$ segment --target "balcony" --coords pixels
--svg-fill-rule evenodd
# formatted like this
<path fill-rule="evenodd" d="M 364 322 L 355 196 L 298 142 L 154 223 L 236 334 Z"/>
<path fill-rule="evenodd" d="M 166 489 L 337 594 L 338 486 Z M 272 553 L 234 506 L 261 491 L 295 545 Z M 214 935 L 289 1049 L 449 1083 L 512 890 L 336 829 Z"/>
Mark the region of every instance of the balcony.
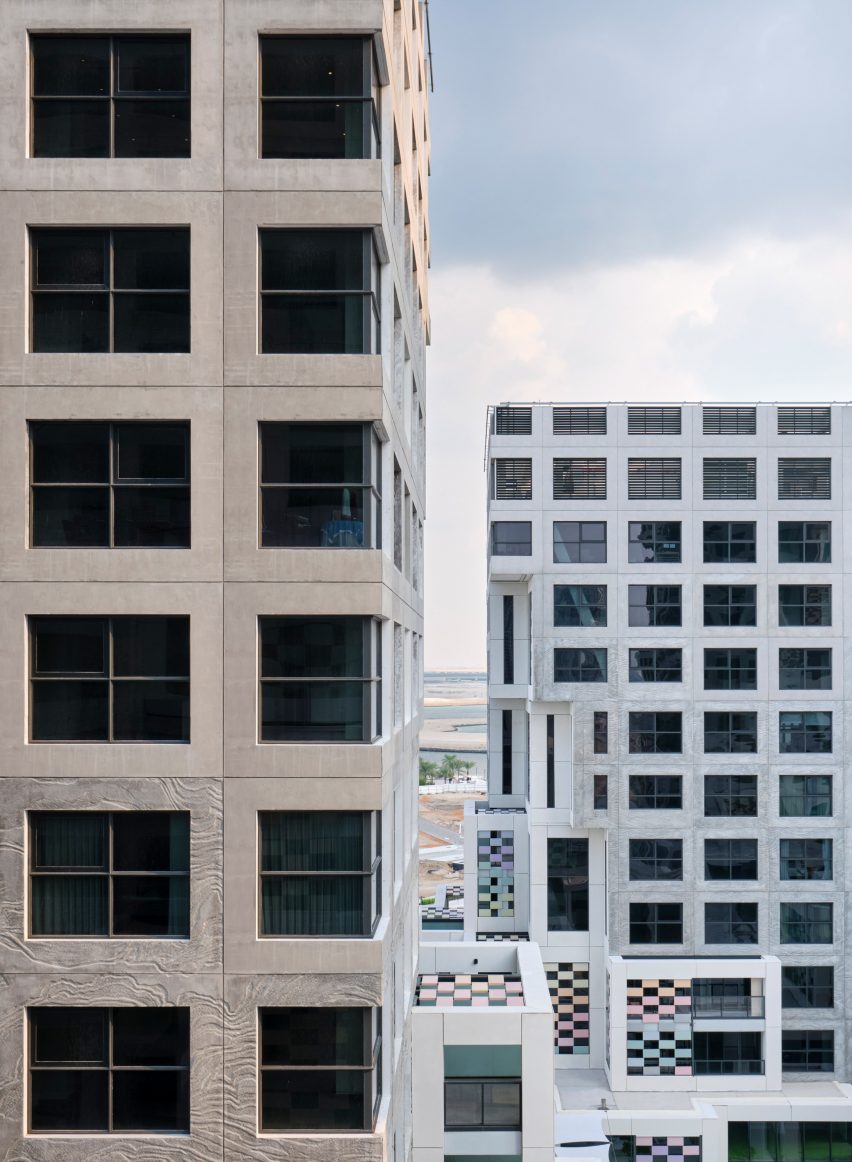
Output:
<path fill-rule="evenodd" d="M 761 996 L 734 996 L 722 997 L 706 996 L 693 996 L 692 1005 L 692 1014 L 694 1019 L 763 1019 L 765 1015 L 765 998 Z"/>
<path fill-rule="evenodd" d="M 694 1058 L 693 1073 L 697 1076 L 743 1075 L 756 1076 L 762 1076 L 765 1072 L 764 1061 L 760 1059 Z"/>

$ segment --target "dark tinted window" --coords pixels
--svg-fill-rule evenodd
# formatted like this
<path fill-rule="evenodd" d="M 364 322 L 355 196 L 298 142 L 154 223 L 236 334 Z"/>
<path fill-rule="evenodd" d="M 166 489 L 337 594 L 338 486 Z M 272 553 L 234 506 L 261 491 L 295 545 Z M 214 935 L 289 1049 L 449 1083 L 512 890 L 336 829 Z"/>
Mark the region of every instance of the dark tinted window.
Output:
<path fill-rule="evenodd" d="M 184 34 L 110 36 L 64 35 L 32 35 L 32 157 L 190 157 L 190 37 Z"/>

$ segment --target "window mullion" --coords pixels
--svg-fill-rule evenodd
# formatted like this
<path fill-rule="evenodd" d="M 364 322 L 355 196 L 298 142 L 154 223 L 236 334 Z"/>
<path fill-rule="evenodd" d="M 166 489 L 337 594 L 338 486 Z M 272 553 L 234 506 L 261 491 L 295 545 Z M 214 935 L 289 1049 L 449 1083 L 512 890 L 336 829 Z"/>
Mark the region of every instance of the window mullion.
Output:
<path fill-rule="evenodd" d="M 111 811 L 107 817 L 107 881 L 108 893 L 107 897 L 108 911 L 108 937 L 113 939 L 114 933 L 114 884 L 113 880 L 114 862 L 114 843 L 113 814 Z"/>
<path fill-rule="evenodd" d="M 113 1126 L 114 1116 L 113 1089 L 114 1032 L 113 1027 L 113 1008 L 107 1010 L 108 1033 L 107 1056 L 107 1080 L 108 1084 L 107 1103 L 107 1124 L 109 1133 L 114 1132 Z"/>
<path fill-rule="evenodd" d="M 114 690 L 113 685 L 114 681 L 113 650 L 113 618 L 107 618 L 107 668 L 108 690 L 108 742 L 114 742 Z"/>
<path fill-rule="evenodd" d="M 115 45 L 116 39 L 113 35 L 110 39 L 110 61 L 109 68 L 110 84 L 109 103 L 110 107 L 109 118 L 109 154 L 110 158 L 115 158 L 115 102 L 117 55 Z"/>
<path fill-rule="evenodd" d="M 114 353 L 114 231 L 110 228 L 107 233 L 108 255 L 107 275 L 108 285 L 108 325 L 109 329 L 108 342 L 108 349 L 110 353 Z"/>

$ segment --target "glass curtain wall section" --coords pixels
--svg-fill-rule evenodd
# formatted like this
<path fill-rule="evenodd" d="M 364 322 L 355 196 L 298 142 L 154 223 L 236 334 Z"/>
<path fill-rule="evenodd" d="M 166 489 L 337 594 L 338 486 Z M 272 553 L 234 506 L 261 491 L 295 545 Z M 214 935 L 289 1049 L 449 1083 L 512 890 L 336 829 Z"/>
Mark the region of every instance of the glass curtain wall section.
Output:
<path fill-rule="evenodd" d="M 361 617 L 263 617 L 259 619 L 260 651 L 260 741 L 265 742 L 373 742 L 380 730 L 381 679 L 380 674 L 380 637 L 374 619 Z"/>
<path fill-rule="evenodd" d="M 260 932 L 262 936 L 371 936 L 380 915 L 380 816 L 372 813 L 327 811 L 289 812 L 262 812 L 259 817 L 260 837 Z"/>
<path fill-rule="evenodd" d="M 32 103 L 30 156 L 59 158 L 86 157 L 98 158 L 125 157 L 190 158 L 190 37 L 186 34 L 100 36 L 64 34 L 30 36 Z"/>
<path fill-rule="evenodd" d="M 265 35 L 260 37 L 260 157 L 265 158 L 371 159 L 380 157 L 379 89 L 371 37 L 314 37 Z"/>
<path fill-rule="evenodd" d="M 34 937 L 89 937 L 160 938 L 189 936 L 189 814 L 184 812 L 132 811 L 109 813 L 77 812 L 34 812 L 30 814 L 30 935 Z"/>
<path fill-rule="evenodd" d="M 190 425 L 185 423 L 41 421 L 30 423 L 30 473 L 31 543 L 35 547 L 190 548 Z"/>
<path fill-rule="evenodd" d="M 297 423 L 264 422 L 260 426 L 260 543 L 262 548 L 381 548 L 381 444 L 371 424 Z"/>
<path fill-rule="evenodd" d="M 380 354 L 380 270 L 371 230 L 342 228 L 324 229 L 268 228 L 260 230 L 260 351 L 265 354 Z"/>
<path fill-rule="evenodd" d="M 188 353 L 190 349 L 190 232 L 188 227 L 93 228 L 41 227 L 30 229 L 31 329 L 31 351 L 39 353 Z"/>

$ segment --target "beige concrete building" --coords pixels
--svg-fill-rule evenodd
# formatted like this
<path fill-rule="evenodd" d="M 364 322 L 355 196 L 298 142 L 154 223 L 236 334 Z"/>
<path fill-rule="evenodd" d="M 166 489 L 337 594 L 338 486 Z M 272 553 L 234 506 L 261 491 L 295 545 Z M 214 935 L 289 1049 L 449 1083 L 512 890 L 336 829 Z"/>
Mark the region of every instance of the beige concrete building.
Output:
<path fill-rule="evenodd" d="M 424 351 L 429 336 L 428 117 L 423 4 L 405 0 L 4 0 L 0 41 L 0 473 L 0 1022 L 0 1159 L 39 1162 L 284 1159 L 403 1161 L 411 1155 L 411 1010 L 416 968 L 416 762 L 421 693 Z"/>

